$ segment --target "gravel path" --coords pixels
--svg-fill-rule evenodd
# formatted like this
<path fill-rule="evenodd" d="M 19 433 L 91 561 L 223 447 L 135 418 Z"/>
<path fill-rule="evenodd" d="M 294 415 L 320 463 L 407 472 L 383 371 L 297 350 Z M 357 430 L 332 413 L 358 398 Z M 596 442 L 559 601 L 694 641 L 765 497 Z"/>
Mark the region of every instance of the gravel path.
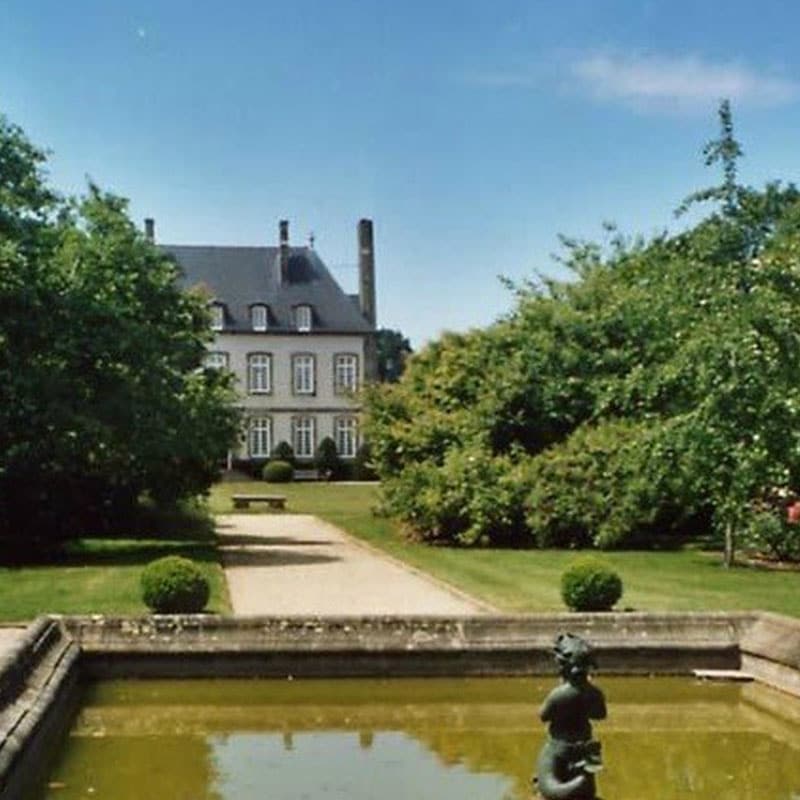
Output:
<path fill-rule="evenodd" d="M 25 624 L 15 625 L 11 624 L 9 625 L 0 626 L 0 656 L 4 655 L 15 645 L 25 632 L 26 628 Z"/>
<path fill-rule="evenodd" d="M 234 613 L 238 615 L 302 615 L 435 614 L 456 616 L 486 613 L 492 609 L 358 542 L 336 527 L 310 515 L 239 515 L 219 516 L 216 525 L 221 538 L 222 558 Z"/>

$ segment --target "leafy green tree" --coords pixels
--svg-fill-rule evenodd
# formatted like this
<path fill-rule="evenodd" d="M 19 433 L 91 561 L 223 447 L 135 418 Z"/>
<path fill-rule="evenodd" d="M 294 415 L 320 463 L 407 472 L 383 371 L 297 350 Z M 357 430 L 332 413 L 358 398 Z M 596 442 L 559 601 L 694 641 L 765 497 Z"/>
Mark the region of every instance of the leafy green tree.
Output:
<path fill-rule="evenodd" d="M 56 538 L 106 528 L 123 507 L 130 507 L 143 492 L 164 503 L 206 490 L 239 427 L 229 376 L 201 366 L 210 331 L 205 297 L 180 291 L 177 266 L 141 235 L 128 217 L 126 202 L 91 185 L 80 200 L 61 200 L 47 187 L 41 170 L 46 158 L 16 127 L 0 117 L 0 453 L 0 532 L 6 536 Z"/>
<path fill-rule="evenodd" d="M 409 341 L 400 331 L 381 327 L 376 333 L 376 343 L 378 374 L 379 381 L 392 383 L 398 381 L 403 372 L 408 357 L 413 352 Z"/>
<path fill-rule="evenodd" d="M 722 163 L 722 185 L 690 195 L 683 207 L 705 200 L 718 203 L 704 219 L 684 232 L 627 240 L 615 231 L 606 245 L 565 240 L 564 264 L 574 273 L 574 281 L 541 280 L 515 287 L 516 305 L 504 319 L 484 330 L 447 336 L 417 354 L 399 383 L 367 393 L 367 422 L 374 459 L 384 483 L 388 507 L 422 535 L 474 543 L 507 536 L 501 523 L 464 499 L 482 492 L 481 480 L 512 470 L 527 488 L 527 533 L 542 543 L 557 541 L 614 546 L 683 530 L 690 521 L 709 518 L 726 543 L 726 564 L 733 564 L 736 544 L 751 515 L 775 494 L 796 492 L 800 482 L 800 238 L 800 195 L 795 187 L 772 183 L 760 190 L 738 184 L 737 161 L 742 151 L 734 137 L 729 105 L 720 106 L 721 135 L 704 150 L 708 164 Z M 461 467 L 468 454 L 492 465 L 481 473 Z M 510 509 L 505 518 L 519 520 Z"/>

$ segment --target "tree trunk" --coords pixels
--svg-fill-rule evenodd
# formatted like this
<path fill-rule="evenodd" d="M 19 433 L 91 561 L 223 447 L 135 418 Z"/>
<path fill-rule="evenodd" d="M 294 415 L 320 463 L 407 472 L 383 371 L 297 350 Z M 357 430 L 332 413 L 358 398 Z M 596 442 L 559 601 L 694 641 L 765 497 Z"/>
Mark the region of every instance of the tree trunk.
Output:
<path fill-rule="evenodd" d="M 724 557 L 724 565 L 727 569 L 734 565 L 735 553 L 735 542 L 734 527 L 732 522 L 728 521 L 725 526 Z"/>

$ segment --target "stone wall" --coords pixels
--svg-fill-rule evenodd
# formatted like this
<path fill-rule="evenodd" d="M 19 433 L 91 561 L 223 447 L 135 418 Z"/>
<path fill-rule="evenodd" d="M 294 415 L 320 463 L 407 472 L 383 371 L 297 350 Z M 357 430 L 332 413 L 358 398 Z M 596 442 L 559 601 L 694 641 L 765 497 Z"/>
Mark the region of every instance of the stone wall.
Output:
<path fill-rule="evenodd" d="M 38 783 L 46 777 L 50 755 L 70 724 L 77 701 L 77 692 L 79 648 L 58 620 L 41 618 L 32 624 L 19 641 L 3 655 L 0 665 L 0 799 L 7 800 L 29 797 Z"/>
<path fill-rule="evenodd" d="M 130 618 L 98 617 L 75 617 L 64 619 L 65 625 L 80 646 L 86 671 L 95 676 L 240 676 L 371 676 L 508 675 L 549 674 L 553 672 L 552 646 L 556 634 L 566 630 L 585 636 L 596 647 L 601 672 L 623 674 L 689 674 L 693 668 L 736 669 L 739 665 L 738 641 L 755 619 L 753 614 L 665 614 L 611 613 L 448 618 L 422 617 L 229 618 L 203 615 Z"/>
<path fill-rule="evenodd" d="M 800 620 L 771 613 L 761 613 L 754 624 L 747 629 L 740 642 L 742 669 L 751 674 L 759 681 L 800 697 Z"/>

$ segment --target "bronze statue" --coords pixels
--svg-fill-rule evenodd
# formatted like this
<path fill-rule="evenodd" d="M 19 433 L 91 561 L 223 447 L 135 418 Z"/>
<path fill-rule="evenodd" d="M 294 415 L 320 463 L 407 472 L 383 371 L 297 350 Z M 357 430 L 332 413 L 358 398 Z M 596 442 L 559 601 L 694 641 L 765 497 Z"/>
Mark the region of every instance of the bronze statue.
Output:
<path fill-rule="evenodd" d="M 563 680 L 561 684 L 550 692 L 541 709 L 540 716 L 542 721 L 549 724 L 547 740 L 541 750 L 537 764 L 537 777 L 538 791 L 545 800 L 597 800 L 594 774 L 602 768 L 600 743 L 593 740 L 590 720 L 606 718 L 606 707 L 603 692 L 589 681 L 589 669 L 596 666 L 590 645 L 580 637 L 568 633 L 557 636 L 554 652 Z"/>

